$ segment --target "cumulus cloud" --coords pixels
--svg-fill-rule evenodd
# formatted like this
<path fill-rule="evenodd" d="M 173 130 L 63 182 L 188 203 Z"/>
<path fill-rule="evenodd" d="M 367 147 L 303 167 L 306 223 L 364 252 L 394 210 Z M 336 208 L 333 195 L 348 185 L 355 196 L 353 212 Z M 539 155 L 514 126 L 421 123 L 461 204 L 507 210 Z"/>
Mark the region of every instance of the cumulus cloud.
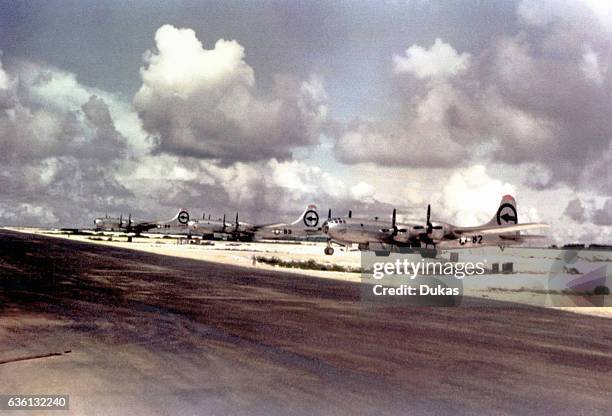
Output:
<path fill-rule="evenodd" d="M 612 6 L 609 2 L 596 0 L 583 0 L 579 1 L 569 0 L 521 0 L 518 6 L 517 11 L 518 16 L 526 23 L 533 26 L 544 27 L 561 21 L 570 27 L 588 31 L 592 30 L 594 26 L 599 29 L 612 32 Z M 582 26 L 586 21 L 590 25 Z"/>
<path fill-rule="evenodd" d="M 2 64 L 1 60 L 0 62 L 0 90 L 5 90 L 9 87 L 8 86 L 9 81 L 8 76 L 4 70 Z M 1 54 L 0 56 L 1 58 Z"/>
<path fill-rule="evenodd" d="M 315 144 L 318 140 L 319 130 L 326 117 L 326 93 L 320 81 L 315 78 L 301 82 L 290 76 L 277 76 L 273 90 L 267 94 L 257 90 L 254 71 L 244 60 L 244 48 L 236 41 L 218 40 L 213 49 L 205 49 L 193 30 L 165 25 L 158 29 L 155 35 L 156 48 L 145 54 L 145 65 L 141 69 L 142 85 L 134 98 L 134 105 L 143 122 L 144 127 L 155 141 L 157 151 L 227 162 L 264 160 L 272 158 L 288 159 L 295 148 Z"/>
<path fill-rule="evenodd" d="M 587 218 L 585 206 L 579 198 L 575 198 L 568 202 L 567 206 L 564 212 L 566 216 L 577 222 L 584 222 Z"/>
<path fill-rule="evenodd" d="M 351 194 L 354 199 L 365 202 L 370 202 L 374 201 L 374 197 L 377 190 L 370 184 L 361 180 L 360 182 L 353 186 L 350 190 Z"/>
<path fill-rule="evenodd" d="M 130 213 L 140 219 L 165 218 L 176 209 L 183 206 L 205 210 L 218 216 L 239 211 L 246 221 L 276 221 L 282 217 L 290 218 L 302 210 L 305 203 L 318 202 L 321 208 L 339 204 L 349 205 L 355 202 L 349 189 L 342 181 L 319 168 L 300 161 L 271 158 L 259 161 L 227 163 L 146 150 L 145 134 L 127 104 L 110 93 L 81 85 L 74 75 L 51 67 L 20 60 L 12 65 L 12 73 L 7 73 L 8 87 L 3 96 L 3 110 L 0 114 L 0 220 L 1 224 L 57 226 L 89 226 L 93 217 L 107 213 L 114 215 Z M 299 85 L 299 93 L 321 100 L 325 99 L 325 91 L 317 79 Z M 292 81 L 280 79 L 276 87 L 289 88 Z"/>
<path fill-rule="evenodd" d="M 63 99 L 58 98 L 55 106 L 40 100 L 35 92 L 37 88 L 53 82 L 54 78 L 63 76 L 62 71 L 30 64 L 15 65 L 15 73 L 7 75 L 11 81 L 5 94 L 11 98 L 4 101 L 4 111 L 0 112 L 0 200 L 1 218 L 3 222 L 36 225 L 55 225 L 59 222 L 70 224 L 85 218 L 99 207 L 119 203 L 130 197 L 130 193 L 115 180 L 114 171 L 124 158 L 127 141 L 116 129 L 107 104 L 104 100 L 93 94 L 67 106 L 59 105 Z"/>
<path fill-rule="evenodd" d="M 434 205 L 437 216 L 444 215 L 462 225 L 474 225 L 484 223 L 491 219 L 496 211 L 502 196 L 508 194 L 516 196 L 516 189 L 513 185 L 490 176 L 485 166 L 481 165 L 475 165 L 467 169 L 455 171 L 445 184 Z M 520 200 L 517 204 L 520 213 L 525 212 L 525 208 L 520 206 Z"/>
<path fill-rule="evenodd" d="M 599 16 L 605 12 L 584 4 L 571 7 L 578 14 L 570 15 L 563 10 L 561 2 L 544 2 L 530 1 L 521 3 L 518 9 L 520 30 L 514 34 L 491 39 L 477 56 L 457 51 L 451 44 L 438 39 L 430 48 L 414 45 L 407 50 L 405 56 L 393 55 L 394 83 L 408 86 L 408 94 L 396 96 L 397 101 L 381 116 L 362 121 L 357 119 L 336 132 L 336 156 L 345 163 L 373 163 L 425 167 L 453 167 L 477 163 L 502 163 L 531 170 L 534 174 L 525 184 L 540 189 L 557 186 L 561 183 L 593 189 L 602 189 L 602 181 L 597 179 L 610 157 L 612 140 L 612 109 L 608 90 L 602 86 L 611 83 L 612 41 Z"/>
<path fill-rule="evenodd" d="M 405 56 L 397 55 L 393 56 L 394 69 L 396 73 L 411 73 L 418 79 L 451 77 L 463 72 L 469 67 L 470 56 L 467 52 L 459 54 L 451 45 L 437 38 L 431 48 L 427 49 L 415 44 L 406 50 Z"/>
<path fill-rule="evenodd" d="M 580 66 L 580 69 L 586 78 L 590 80 L 600 87 L 603 83 L 604 77 L 603 73 L 606 71 L 606 68 L 601 68 L 599 60 L 598 54 L 591 49 L 588 45 L 582 57 L 582 62 Z"/>
<path fill-rule="evenodd" d="M 346 163 L 373 162 L 382 164 L 422 166 L 434 167 L 439 166 L 451 166 L 461 162 L 466 153 L 449 135 L 448 130 L 431 121 L 415 119 L 410 122 L 387 125 L 365 121 L 356 121 L 338 138 L 335 148 L 336 155 L 339 160 Z"/>
<path fill-rule="evenodd" d="M 469 100 L 462 91 L 454 87 L 451 78 L 464 72 L 469 66 L 470 55 L 466 53 L 459 54 L 450 44 L 444 42 L 438 38 L 429 50 L 413 44 L 406 52 L 406 56 L 393 56 L 396 74 L 407 73 L 426 83 L 426 93 L 409 99 L 399 104 L 402 109 L 399 115 L 394 115 L 377 120 L 355 120 L 334 132 L 336 138 L 335 153 L 338 159 L 346 163 L 374 162 L 379 164 L 406 165 L 424 167 L 450 167 L 464 162 L 469 156 L 466 147 L 461 144 L 462 135 L 466 129 L 455 125 L 458 108 L 467 113 L 471 110 Z"/>
<path fill-rule="evenodd" d="M 612 226 L 612 198 L 608 198 L 605 202 L 602 208 L 594 211 L 593 216 L 593 223 L 597 225 L 604 226 Z"/>

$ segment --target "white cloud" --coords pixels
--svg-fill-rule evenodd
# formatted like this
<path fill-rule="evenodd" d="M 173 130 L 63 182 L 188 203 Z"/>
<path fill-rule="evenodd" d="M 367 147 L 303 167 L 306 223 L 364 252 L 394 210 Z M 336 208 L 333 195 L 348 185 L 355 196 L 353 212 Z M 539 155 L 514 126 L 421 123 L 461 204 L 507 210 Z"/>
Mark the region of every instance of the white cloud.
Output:
<path fill-rule="evenodd" d="M 580 65 L 580 69 L 586 78 L 591 81 L 600 86 L 602 85 L 604 80 L 601 67 L 600 67 L 598 54 L 589 47 L 587 47 L 586 50 L 582 56 L 582 61 Z"/>
<path fill-rule="evenodd" d="M 467 169 L 458 170 L 453 173 L 444 186 L 441 193 L 439 203 L 442 211 L 460 225 L 476 225 L 486 222 L 492 218 L 496 211 L 502 196 L 506 194 L 516 195 L 516 188 L 509 183 L 490 177 L 485 166 L 481 165 L 475 165 Z M 517 206 L 521 202 L 517 200 Z"/>
<path fill-rule="evenodd" d="M 98 96 L 105 102 L 118 132 L 128 140 L 129 144 L 130 154 L 140 156 L 149 152 L 151 145 L 147 140 L 141 121 L 129 102 L 116 95 L 100 89 L 86 86 L 78 82 L 76 75 L 56 68 L 43 66 L 29 62 L 22 61 L 19 65 L 19 76 L 21 83 L 27 85 L 32 99 L 47 109 L 62 113 L 79 111 L 84 104 L 93 96 Z"/>
<path fill-rule="evenodd" d="M 9 80 L 7 73 L 4 71 L 3 66 L 1 60 L 0 63 L 0 90 L 5 90 L 8 88 Z M 1 56 L 1 50 L 0 52 L 0 58 Z"/>
<path fill-rule="evenodd" d="M 5 204 L 0 201 L 0 219 L 6 224 L 35 225 L 49 226 L 57 223 L 58 219 L 46 205 L 38 205 L 30 203 L 9 204 Z"/>
<path fill-rule="evenodd" d="M 156 51 L 148 51 L 145 55 L 146 67 L 141 68 L 141 74 L 143 82 L 138 99 L 147 100 L 149 93 L 177 95 L 185 99 L 195 92 L 203 90 L 215 90 L 223 86 L 229 86 L 238 83 L 250 88 L 255 83 L 253 70 L 244 61 L 244 48 L 235 41 L 218 40 L 212 50 L 205 50 L 193 30 L 188 28 L 177 28 L 167 24 L 158 29 L 155 35 Z"/>
<path fill-rule="evenodd" d="M 393 55 L 394 68 L 396 73 L 409 73 L 420 79 L 432 78 L 437 79 L 451 77 L 464 72 L 469 67 L 470 59 L 470 54 L 466 53 L 458 54 L 456 50 L 449 44 L 444 42 L 439 38 L 437 38 L 431 48 L 427 49 L 415 44 L 408 48 L 405 56 Z"/>
<path fill-rule="evenodd" d="M 318 143 L 319 130 L 327 115 L 326 94 L 321 82 L 316 77 L 301 83 L 289 76 L 277 76 L 272 93 L 264 94 L 256 89 L 254 71 L 244 60 L 244 48 L 236 41 L 218 40 L 213 49 L 204 49 L 193 30 L 164 25 L 155 34 L 156 49 L 145 54 L 145 66 L 141 68 L 142 85 L 133 101 L 146 129 L 156 141 L 156 150 L 178 155 L 220 160 L 225 162 L 266 160 L 271 158 L 288 159 L 295 148 Z"/>
<path fill-rule="evenodd" d="M 351 187 L 350 191 L 353 199 L 363 202 L 374 202 L 375 198 L 376 189 L 370 184 L 366 182 L 361 181 L 352 187 Z"/>
<path fill-rule="evenodd" d="M 612 32 L 612 3 L 606 0 L 522 0 L 517 9 L 519 17 L 525 22 L 531 25 L 536 26 L 543 27 L 559 20 L 563 20 L 573 25 L 579 25 L 586 19 L 591 20 L 605 30 Z M 590 29 L 586 26 L 584 29 Z"/>
<path fill-rule="evenodd" d="M 548 13 L 549 4 L 534 3 L 534 8 L 522 9 L 523 19 L 542 26 L 535 37 L 527 29 L 518 31 L 515 35 L 493 39 L 473 61 L 468 54 L 458 54 L 451 46 L 438 41 L 429 50 L 415 45 L 409 48 L 405 57 L 393 56 L 395 71 L 415 74 L 415 79 L 394 78 L 400 89 L 405 88 L 407 93 L 394 95 L 395 100 L 381 116 L 367 121 L 355 120 L 336 132 L 335 156 L 344 163 L 374 163 L 386 165 L 452 168 L 473 163 L 501 162 L 518 167 L 528 167 L 538 174 L 528 179 L 527 185 L 540 189 L 564 183 L 592 188 L 601 187 L 601 181 L 593 181 L 595 168 L 605 168 L 609 153 L 612 130 L 609 94 L 602 86 L 610 83 L 611 42 L 595 24 L 591 34 L 580 30 L 593 19 L 590 13 L 578 15 L 578 22 L 571 21 L 572 28 L 559 24 L 559 10 Z"/>
<path fill-rule="evenodd" d="M 453 166 L 465 160 L 466 154 L 465 149 L 456 143 L 445 125 L 427 120 L 411 119 L 396 123 L 378 123 L 357 121 L 338 137 L 335 149 L 336 155 L 340 161 L 351 163 L 374 162 L 381 164 L 427 166 Z"/>

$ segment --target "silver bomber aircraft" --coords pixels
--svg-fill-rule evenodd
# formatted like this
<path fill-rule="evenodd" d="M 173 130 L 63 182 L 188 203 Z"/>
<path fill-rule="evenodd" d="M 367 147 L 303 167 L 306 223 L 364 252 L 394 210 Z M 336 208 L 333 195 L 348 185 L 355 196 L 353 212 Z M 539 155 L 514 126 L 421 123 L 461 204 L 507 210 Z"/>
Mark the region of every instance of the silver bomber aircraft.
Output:
<path fill-rule="evenodd" d="M 125 220 L 122 215 L 118 218 L 101 217 L 94 219 L 95 231 L 119 231 L 138 235 L 144 232 L 162 234 L 185 234 L 188 230 L 187 225 L 189 221 L 189 212 L 185 209 L 181 209 L 174 217 L 169 220 L 140 221 L 132 219 L 131 214 Z"/>
<path fill-rule="evenodd" d="M 518 218 L 515 199 L 509 195 L 505 195 L 502 199 L 497 211 L 491 220 L 483 225 L 471 227 L 462 227 L 444 222 L 430 221 L 431 207 L 428 206 L 425 224 L 412 223 L 396 224 L 396 209 L 393 210 L 391 222 L 356 219 L 350 217 L 330 218 L 323 225 L 322 230 L 328 237 L 328 243 L 324 253 L 331 256 L 335 250 L 330 244 L 334 243 L 345 246 L 355 243 L 359 244 L 359 249 L 366 250 L 385 245 L 411 247 L 468 248 L 498 245 L 502 250 L 505 246 L 521 244 L 532 238 L 542 238 L 543 236 L 526 235 L 519 232 L 533 229 L 548 228 L 549 224 L 537 223 L 518 224 Z"/>
<path fill-rule="evenodd" d="M 206 220 L 203 215 L 202 220 L 192 220 L 188 222 L 188 226 L 190 234 L 202 236 L 204 238 L 210 238 L 214 237 L 214 234 L 224 234 L 229 233 L 233 226 L 233 224 L 226 222 L 225 215 L 224 215 L 222 220 L 211 220 L 210 217 Z"/>
<path fill-rule="evenodd" d="M 210 237 L 216 234 L 225 234 L 234 240 L 251 241 L 254 239 L 275 239 L 301 237 L 305 237 L 319 234 L 322 235 L 321 228 L 319 225 L 319 215 L 315 204 L 310 204 L 306 208 L 296 220 L 290 223 L 278 223 L 257 225 L 246 222 L 239 221 L 238 213 L 233 223 L 226 222 L 225 215 L 222 220 L 214 221 L 216 220 L 205 219 L 194 221 L 189 221 L 189 229 L 192 235 L 200 235 L 204 237 Z"/>
<path fill-rule="evenodd" d="M 254 226 L 251 230 L 253 232 L 256 239 L 277 239 L 286 238 L 305 237 L 318 235 L 322 235 L 322 229 L 319 225 L 319 215 L 315 204 L 309 204 L 306 208 L 296 220 L 290 223 L 279 223 Z"/>
<path fill-rule="evenodd" d="M 123 231 L 123 229 L 127 224 L 127 220 L 122 219 L 122 216 L 118 217 L 109 217 L 107 214 L 103 217 L 99 217 L 94 219 L 94 231 Z"/>

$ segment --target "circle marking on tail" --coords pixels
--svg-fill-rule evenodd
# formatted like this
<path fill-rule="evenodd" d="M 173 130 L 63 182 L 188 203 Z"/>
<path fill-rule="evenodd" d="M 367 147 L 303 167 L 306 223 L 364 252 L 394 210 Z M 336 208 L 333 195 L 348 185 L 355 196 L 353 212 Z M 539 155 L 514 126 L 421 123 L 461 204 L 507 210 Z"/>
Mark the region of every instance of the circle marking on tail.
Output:
<path fill-rule="evenodd" d="M 183 210 L 183 211 L 180 212 L 177 219 L 178 219 L 179 223 L 183 224 L 187 224 L 189 220 L 189 216 L 188 212 Z"/>
<path fill-rule="evenodd" d="M 517 212 L 514 206 L 508 203 L 503 203 L 499 208 L 496 215 L 496 218 L 498 225 L 513 224 L 517 224 Z"/>
<path fill-rule="evenodd" d="M 315 227 L 317 226 L 319 221 L 319 217 L 317 212 L 313 210 L 307 210 L 305 214 L 303 220 L 305 225 L 309 227 Z"/>

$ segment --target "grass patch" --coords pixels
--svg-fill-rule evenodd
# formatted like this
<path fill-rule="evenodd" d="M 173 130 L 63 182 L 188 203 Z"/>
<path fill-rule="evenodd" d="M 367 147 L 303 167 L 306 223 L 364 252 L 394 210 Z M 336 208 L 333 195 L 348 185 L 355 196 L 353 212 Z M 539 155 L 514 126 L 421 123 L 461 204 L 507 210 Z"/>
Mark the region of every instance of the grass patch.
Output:
<path fill-rule="evenodd" d="M 334 264 L 321 263 L 312 259 L 301 261 L 292 260 L 288 261 L 283 260 L 275 256 L 271 257 L 260 256 L 256 256 L 255 259 L 257 262 L 280 267 L 303 269 L 308 270 L 331 271 L 342 272 L 361 273 L 361 268 L 357 268 L 353 267 Z"/>

